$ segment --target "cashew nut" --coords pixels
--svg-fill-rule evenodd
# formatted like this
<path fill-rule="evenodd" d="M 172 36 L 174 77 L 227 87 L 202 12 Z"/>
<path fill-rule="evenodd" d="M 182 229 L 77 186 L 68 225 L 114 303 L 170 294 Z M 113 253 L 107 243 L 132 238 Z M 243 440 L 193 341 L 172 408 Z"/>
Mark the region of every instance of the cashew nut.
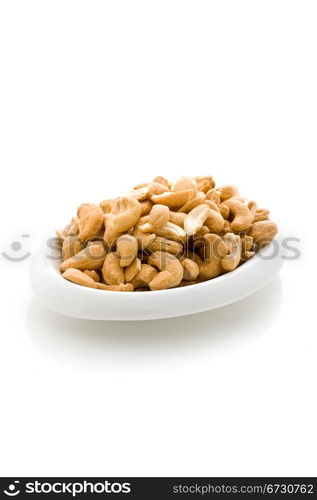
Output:
<path fill-rule="evenodd" d="M 138 242 L 135 236 L 127 234 L 120 236 L 117 241 L 117 252 L 120 259 L 120 267 L 127 267 L 133 262 L 137 255 L 138 251 Z"/>
<path fill-rule="evenodd" d="M 239 193 L 237 189 L 234 185 L 226 185 L 224 186 L 218 188 L 218 189 L 220 193 L 221 200 L 222 202 L 235 196 L 239 196 Z"/>
<path fill-rule="evenodd" d="M 205 224 L 208 228 L 211 233 L 218 233 L 222 231 L 224 227 L 224 220 L 221 214 L 221 213 L 218 212 L 214 210 L 210 209 L 208 218 L 205 220 Z"/>
<path fill-rule="evenodd" d="M 248 232 L 248 235 L 253 237 L 254 243 L 260 246 L 264 246 L 271 242 L 276 235 L 278 231 L 277 225 L 273 221 L 267 220 L 259 221 L 252 224 Z"/>
<path fill-rule="evenodd" d="M 178 209 L 184 205 L 193 198 L 194 194 L 193 189 L 188 189 L 181 191 L 173 192 L 169 192 L 163 193 L 159 195 L 155 195 L 151 196 L 151 201 L 156 204 L 162 204 L 167 206 L 171 208 Z"/>
<path fill-rule="evenodd" d="M 141 269 L 139 272 L 131 281 L 134 286 L 135 287 L 139 287 L 148 286 L 150 282 L 154 279 L 158 272 L 152 265 L 144 263 L 143 265 L 142 263 Z"/>
<path fill-rule="evenodd" d="M 174 192 L 177 192 L 192 189 L 195 196 L 198 191 L 198 185 L 194 178 L 192 177 L 184 176 L 180 178 L 179 178 L 174 185 L 174 189 L 173 187 Z"/>
<path fill-rule="evenodd" d="M 188 236 L 192 236 L 201 229 L 203 225 L 210 215 L 211 211 L 207 204 L 200 204 L 191 210 L 187 215 L 184 222 L 184 229 L 187 235 Z"/>
<path fill-rule="evenodd" d="M 119 232 L 123 232 L 128 230 L 135 225 L 138 221 L 141 215 L 141 207 L 138 201 L 132 197 L 126 196 L 117 199 L 113 207 L 111 212 L 114 216 L 112 220 L 112 225 L 114 229 Z"/>
<path fill-rule="evenodd" d="M 241 241 L 239 236 L 232 233 L 227 233 L 223 238 L 223 240 L 227 246 L 230 253 L 222 259 L 222 266 L 225 271 L 231 271 L 235 269 L 239 265 L 241 258 Z"/>
<path fill-rule="evenodd" d="M 125 282 L 127 283 L 132 281 L 135 276 L 141 271 L 141 260 L 137 258 L 130 264 L 130 265 L 125 268 L 124 273 Z"/>
<path fill-rule="evenodd" d="M 155 204 L 157 205 L 154 205 L 150 212 L 149 217 L 149 223 L 154 227 L 159 228 L 165 225 L 169 220 L 170 212 L 168 207 L 164 205 L 159 204 Z"/>
<path fill-rule="evenodd" d="M 251 226 L 253 217 L 249 209 L 242 201 L 234 197 L 232 197 L 223 202 L 229 208 L 232 215 L 233 219 L 231 223 L 231 227 L 233 231 L 238 233 L 243 231 L 247 231 Z"/>
<path fill-rule="evenodd" d="M 105 259 L 106 255 L 103 245 L 95 243 L 88 246 L 75 255 L 63 261 L 60 266 L 60 271 L 63 272 L 69 268 L 73 268 L 81 270 L 97 270 L 101 268 Z"/>
<path fill-rule="evenodd" d="M 79 206 L 77 213 L 79 220 L 78 227 L 79 225 L 79 234 L 78 236 L 79 240 L 83 242 L 92 237 L 96 236 L 102 228 L 104 220 L 104 213 L 101 207 L 97 205 L 87 203 Z"/>
<path fill-rule="evenodd" d="M 183 245 L 181 243 L 161 237 L 156 237 L 154 241 L 149 245 L 148 250 L 152 252 L 159 251 L 161 251 L 169 253 L 175 255 L 177 255 L 181 253 L 183 249 Z"/>
<path fill-rule="evenodd" d="M 204 253 L 204 260 L 200 266 L 200 270 L 199 279 L 204 280 L 211 279 L 216 277 L 223 273 L 223 269 L 221 263 L 222 259 L 227 255 L 227 248 L 224 242 L 220 237 L 215 234 L 209 234 L 204 237 L 205 242 Z"/>
<path fill-rule="evenodd" d="M 102 275 L 105 282 L 109 285 L 119 285 L 124 283 L 124 272 L 120 264 L 120 258 L 116 252 L 111 252 L 107 254 L 102 267 Z"/>
<path fill-rule="evenodd" d="M 139 227 L 140 230 L 145 233 L 154 233 L 159 236 L 170 239 L 178 241 L 183 241 L 186 237 L 186 232 L 180 227 L 175 224 L 168 222 L 163 226 L 159 228 L 153 227 L 150 223 L 146 223 Z"/>
<path fill-rule="evenodd" d="M 75 255 L 80 252 L 83 248 L 83 246 L 81 242 L 77 237 L 78 236 L 66 236 L 62 244 L 62 260 L 65 260 Z"/>
<path fill-rule="evenodd" d="M 158 268 L 161 271 L 150 281 L 149 286 L 150 290 L 161 290 L 174 287 L 179 285 L 182 280 L 183 276 L 183 267 L 176 257 L 170 254 L 163 252 L 157 251 L 159 252 L 155 252 L 149 256 L 148 263 Z"/>
<path fill-rule="evenodd" d="M 181 264 L 183 267 L 183 280 L 188 281 L 194 281 L 198 278 L 200 270 L 199 266 L 195 261 L 188 258 L 181 258 L 180 260 Z"/>

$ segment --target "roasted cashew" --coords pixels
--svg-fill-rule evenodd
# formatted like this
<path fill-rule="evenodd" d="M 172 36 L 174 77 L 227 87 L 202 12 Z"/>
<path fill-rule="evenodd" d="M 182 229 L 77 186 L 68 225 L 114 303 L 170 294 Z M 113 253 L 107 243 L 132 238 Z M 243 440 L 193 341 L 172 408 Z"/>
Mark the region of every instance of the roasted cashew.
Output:
<path fill-rule="evenodd" d="M 106 256 L 106 252 L 102 244 L 98 243 L 94 243 L 89 245 L 78 253 L 62 262 L 60 266 L 60 271 L 63 272 L 69 268 L 73 268 L 81 270 L 96 270 L 101 269 Z"/>
<path fill-rule="evenodd" d="M 105 282 L 109 285 L 119 285 L 124 283 L 124 272 L 120 264 L 120 258 L 116 252 L 110 252 L 106 257 L 103 264 L 102 269 L 102 275 Z"/>
<path fill-rule="evenodd" d="M 76 284 L 92 288 L 97 288 L 97 282 L 94 280 L 89 276 L 83 272 L 78 269 L 74 268 L 68 268 L 63 272 L 62 276 L 66 279 Z"/>
<path fill-rule="evenodd" d="M 217 205 L 219 205 L 221 201 L 220 196 L 220 191 L 214 188 L 211 188 L 206 194 L 206 199 L 212 201 Z"/>
<path fill-rule="evenodd" d="M 202 191 L 202 192 L 206 193 L 211 189 L 215 187 L 215 182 L 213 177 L 211 176 L 205 176 L 201 177 L 195 177 L 194 179 L 196 180 L 198 187 L 198 191 Z"/>
<path fill-rule="evenodd" d="M 77 236 L 66 236 L 62 244 L 62 260 L 65 260 L 71 257 L 72 257 L 78 253 L 83 249 L 83 245 Z"/>
<path fill-rule="evenodd" d="M 177 255 L 181 253 L 183 249 L 183 245 L 181 243 L 161 237 L 156 237 L 152 243 L 148 246 L 148 250 L 151 252 L 160 251 L 166 252 L 175 255 Z"/>
<path fill-rule="evenodd" d="M 178 210 L 179 213 L 188 213 L 194 208 L 202 203 L 203 203 L 206 198 L 206 196 L 204 192 L 198 192 L 194 198 L 189 201 Z"/>
<path fill-rule="evenodd" d="M 277 225 L 273 221 L 267 220 L 259 221 L 252 224 L 248 232 L 248 235 L 253 237 L 253 242 L 260 246 L 264 246 L 271 242 L 276 235 L 278 231 Z"/>
<path fill-rule="evenodd" d="M 184 205 L 194 197 L 194 191 L 191 189 L 181 191 L 173 192 L 166 192 L 159 195 L 155 195 L 151 196 L 151 201 L 156 204 L 162 204 L 167 206 L 171 208 L 178 209 Z"/>
<path fill-rule="evenodd" d="M 223 273 L 223 269 L 221 263 L 222 259 L 227 255 L 228 251 L 226 246 L 224 242 L 220 237 L 215 234 L 209 234 L 204 237 L 205 242 L 204 253 L 204 260 L 200 266 L 200 270 L 199 279 L 204 280 L 211 279 L 216 277 Z"/>
<path fill-rule="evenodd" d="M 96 282 L 100 282 L 100 277 L 98 273 L 94 270 L 85 270 L 82 272 L 91 278 Z"/>
<path fill-rule="evenodd" d="M 175 224 L 168 222 L 163 226 L 159 228 L 153 227 L 150 223 L 146 223 L 138 227 L 143 233 L 154 233 L 159 236 L 173 240 L 180 241 L 184 241 L 186 237 L 186 232 L 180 227 Z"/>
<path fill-rule="evenodd" d="M 87 203 L 79 206 L 77 213 L 79 220 L 78 224 L 79 228 L 79 232 L 78 236 L 79 240 L 83 242 L 97 235 L 100 231 L 103 225 L 104 219 L 104 213 L 101 207 L 97 205 Z"/>
<path fill-rule="evenodd" d="M 184 221 L 186 217 L 186 213 L 183 213 L 170 211 L 169 219 L 169 223 L 170 222 L 179 226 L 182 228 L 184 227 Z"/>
<path fill-rule="evenodd" d="M 139 272 L 131 281 L 135 288 L 136 287 L 141 287 L 148 286 L 151 281 L 157 276 L 158 272 L 153 266 L 149 264 L 143 263 Z"/>
<path fill-rule="evenodd" d="M 120 236 L 117 241 L 117 252 L 120 259 L 120 267 L 127 267 L 133 262 L 137 255 L 138 251 L 138 243 L 137 238 L 129 234 L 125 234 Z"/>
<path fill-rule="evenodd" d="M 239 193 L 237 189 L 234 185 L 224 185 L 226 186 L 219 187 L 218 190 L 220 193 L 220 197 L 222 202 L 233 197 L 239 196 Z"/>
<path fill-rule="evenodd" d="M 193 236 L 201 229 L 205 222 L 209 217 L 211 213 L 210 208 L 205 204 L 200 204 L 191 210 L 186 216 L 184 223 L 184 229 L 188 237 L 189 236 Z"/>
<path fill-rule="evenodd" d="M 192 177 L 184 176 L 180 178 L 179 178 L 174 185 L 173 189 L 175 193 L 176 192 L 182 191 L 190 189 L 193 190 L 194 195 L 195 197 L 198 191 L 198 185 L 194 178 Z"/>
<path fill-rule="evenodd" d="M 223 202 L 224 205 L 228 206 L 233 217 L 231 224 L 232 231 L 238 233 L 243 231 L 247 231 L 250 227 L 252 223 L 253 216 L 248 207 L 241 201 L 238 198 L 232 197 Z"/>
<path fill-rule="evenodd" d="M 141 207 L 141 217 L 150 213 L 151 210 L 154 205 L 153 204 L 151 201 L 152 200 L 146 200 L 139 202 Z"/>
<path fill-rule="evenodd" d="M 149 286 L 150 290 L 161 290 L 174 287 L 178 285 L 182 281 L 183 275 L 183 267 L 177 258 L 174 256 L 165 252 L 155 252 L 149 256 L 148 263 L 158 268 L 161 271 L 150 281 Z"/>
<path fill-rule="evenodd" d="M 114 229 L 119 232 L 123 232 L 128 230 L 135 225 L 138 221 L 141 215 L 141 206 L 137 200 L 129 196 L 124 196 L 117 199 L 113 207 L 111 212 L 114 216 L 112 220 L 112 225 Z"/>
<path fill-rule="evenodd" d="M 142 264 L 140 259 L 138 258 L 136 258 L 129 266 L 125 268 L 124 272 L 125 282 L 127 283 L 131 282 L 136 275 L 141 271 L 141 266 Z"/>
<path fill-rule="evenodd" d="M 255 215 L 253 220 L 254 224 L 256 222 L 263 221 L 268 219 L 270 214 L 268 209 L 257 209 L 255 213 Z"/>
<path fill-rule="evenodd" d="M 235 269 L 239 265 L 241 258 L 241 241 L 239 236 L 232 233 L 227 233 L 223 238 L 223 240 L 227 246 L 229 253 L 222 260 L 222 266 L 225 271 L 231 271 Z"/>
<path fill-rule="evenodd" d="M 141 231 L 139 226 L 137 225 L 136 225 L 133 230 L 132 235 L 135 236 L 138 242 L 138 246 L 140 251 L 146 250 L 156 238 L 156 234 L 152 233 L 145 233 Z"/>
<path fill-rule="evenodd" d="M 169 220 L 170 212 L 168 207 L 164 205 L 158 204 L 152 206 L 152 208 L 149 215 L 149 223 L 154 227 L 159 228 L 165 225 Z"/>
<path fill-rule="evenodd" d="M 183 280 L 188 281 L 194 281 L 198 278 L 200 270 L 199 266 L 194 260 L 187 258 L 181 258 L 180 261 L 183 267 Z"/>
<path fill-rule="evenodd" d="M 221 213 L 218 212 L 214 210 L 210 209 L 208 218 L 205 220 L 205 224 L 208 228 L 211 233 L 218 233 L 222 231 L 224 227 L 224 220 L 221 214 Z"/>

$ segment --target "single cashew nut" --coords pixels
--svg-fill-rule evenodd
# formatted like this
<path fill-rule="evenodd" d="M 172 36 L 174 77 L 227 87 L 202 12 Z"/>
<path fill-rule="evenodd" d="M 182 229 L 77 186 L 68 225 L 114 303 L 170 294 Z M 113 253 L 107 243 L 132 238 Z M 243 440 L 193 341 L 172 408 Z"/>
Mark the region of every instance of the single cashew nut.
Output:
<path fill-rule="evenodd" d="M 241 261 L 244 262 L 248 260 L 254 256 L 255 255 L 255 251 L 246 251 L 241 254 Z"/>
<path fill-rule="evenodd" d="M 62 276 L 66 279 L 76 284 L 92 288 L 97 288 L 97 283 L 90 277 L 81 271 L 75 268 L 68 268 L 63 272 Z"/>
<path fill-rule="evenodd" d="M 123 231 L 118 231 L 114 226 L 113 221 L 115 217 L 115 215 L 110 213 L 111 214 L 106 214 L 104 215 L 105 225 L 104 240 L 108 248 L 110 249 L 115 246 L 116 243 L 118 238 L 123 234 Z"/>
<path fill-rule="evenodd" d="M 106 290 L 108 291 L 112 291 L 129 292 L 134 291 L 134 287 L 131 283 L 115 285 L 106 285 L 102 283 L 96 283 L 98 289 Z"/>
<path fill-rule="evenodd" d="M 156 176 L 154 180 L 153 178 L 153 182 L 155 182 L 161 184 L 162 184 L 168 187 L 168 189 L 170 189 L 170 185 L 169 181 L 165 178 L 161 176 L 157 176 L 157 178 Z"/>
<path fill-rule="evenodd" d="M 192 236 L 196 234 L 203 226 L 205 221 L 207 220 L 209 216 L 211 211 L 207 204 L 200 204 L 191 210 L 187 215 L 184 222 L 184 229 L 187 235 L 188 236 Z"/>
<path fill-rule="evenodd" d="M 124 272 L 120 264 L 120 258 L 116 252 L 111 252 L 107 254 L 102 267 L 102 275 L 105 282 L 109 285 L 119 285 L 124 283 Z"/>
<path fill-rule="evenodd" d="M 255 215 L 253 220 L 254 224 L 256 222 L 263 221 L 269 219 L 269 214 L 270 216 L 269 210 L 265 209 L 257 209 L 255 213 Z"/>
<path fill-rule="evenodd" d="M 160 290 L 174 287 L 178 285 L 182 280 L 183 276 L 183 267 L 177 258 L 173 255 L 163 252 L 157 251 L 159 252 L 155 252 L 149 256 L 148 263 L 158 268 L 161 271 L 150 281 L 149 286 L 150 290 Z"/>
<path fill-rule="evenodd" d="M 85 241 L 90 238 L 96 236 L 100 231 L 103 225 L 104 219 L 104 213 L 101 207 L 97 205 L 87 203 L 79 206 L 77 212 L 79 220 L 78 224 L 79 228 L 79 233 L 78 237 L 81 242 Z"/>
<path fill-rule="evenodd" d="M 132 235 L 135 236 L 138 242 L 138 246 L 140 251 L 146 250 L 156 238 L 156 234 L 152 233 L 145 233 L 141 231 L 139 225 L 135 226 L 133 230 Z"/>
<path fill-rule="evenodd" d="M 175 255 L 177 255 L 181 253 L 183 249 L 183 245 L 179 242 L 170 240 L 162 237 L 156 237 L 153 242 L 149 245 L 148 249 L 150 252 L 161 251 L 169 253 Z"/>
<path fill-rule="evenodd" d="M 139 201 L 141 208 L 141 217 L 145 215 L 149 214 L 153 206 L 153 203 L 149 200 L 145 200 L 140 202 Z"/>
<path fill-rule="evenodd" d="M 141 271 L 141 260 L 138 258 L 136 258 L 130 265 L 125 268 L 124 272 L 125 282 L 127 283 L 131 282 L 136 275 Z"/>
<path fill-rule="evenodd" d="M 66 236 L 64 240 L 63 239 L 62 250 L 62 260 L 65 260 L 75 255 L 83 249 L 83 246 L 81 242 L 77 237 L 78 236 Z"/>
<path fill-rule="evenodd" d="M 252 217 L 252 221 L 254 221 L 254 218 L 256 213 L 256 209 L 257 205 L 255 201 L 249 201 L 247 204 L 247 206 L 249 209 L 251 213 Z"/>
<path fill-rule="evenodd" d="M 213 177 L 211 176 L 204 176 L 200 177 L 195 177 L 198 187 L 198 191 L 202 191 L 202 192 L 206 193 L 211 189 L 215 187 L 215 182 Z"/>
<path fill-rule="evenodd" d="M 174 185 L 174 189 L 173 187 L 174 192 L 188 190 L 188 189 L 192 189 L 195 196 L 198 191 L 198 185 L 194 178 L 192 177 L 186 176 L 182 176 L 184 177 L 179 178 Z"/>
<path fill-rule="evenodd" d="M 267 220 L 259 221 L 252 224 L 248 232 L 248 235 L 253 237 L 254 243 L 261 246 L 265 246 L 273 240 L 276 235 L 278 231 L 277 225 L 273 221 Z"/>
<path fill-rule="evenodd" d="M 148 264 L 142 264 L 140 272 L 133 278 L 131 282 L 134 286 L 135 287 L 147 287 L 149 284 L 155 277 L 158 273 L 158 271 L 152 265 Z"/>
<path fill-rule="evenodd" d="M 63 272 L 69 268 L 73 268 L 83 270 L 97 270 L 101 268 L 105 259 L 106 255 L 105 249 L 102 244 L 98 243 L 92 243 L 82 250 L 75 255 L 67 259 L 61 263 L 60 267 L 60 271 Z"/>
<path fill-rule="evenodd" d="M 109 212 L 110 214 L 116 200 L 114 199 L 106 199 L 108 200 L 103 200 L 100 204 L 100 206 L 104 213 L 108 214 Z"/>
<path fill-rule="evenodd" d="M 150 223 L 146 223 L 138 227 L 143 233 L 154 233 L 159 236 L 161 236 L 165 238 L 174 240 L 179 241 L 183 241 L 186 237 L 186 232 L 180 227 L 175 224 L 168 222 L 163 226 L 159 228 L 155 228 Z"/>
<path fill-rule="evenodd" d="M 183 280 L 188 281 L 194 281 L 198 278 L 199 274 L 200 271 L 199 266 L 195 261 L 188 258 L 182 258 L 184 259 L 180 259 L 180 261 L 183 267 Z"/>
<path fill-rule="evenodd" d="M 120 267 L 127 267 L 133 262 L 137 255 L 138 249 L 138 243 L 137 238 L 128 234 L 126 234 L 119 237 L 117 241 L 117 252 L 120 259 Z"/>
<path fill-rule="evenodd" d="M 92 270 L 84 270 L 83 273 L 90 277 L 96 282 L 100 282 L 100 277 L 98 273 L 96 271 Z"/>
<path fill-rule="evenodd" d="M 225 271 L 231 271 L 235 269 L 239 265 L 241 258 L 241 241 L 239 236 L 232 233 L 227 233 L 223 238 L 223 240 L 227 246 L 230 253 L 222 259 L 222 266 Z"/>
<path fill-rule="evenodd" d="M 253 237 L 251 236 L 245 235 L 241 238 L 242 252 L 246 252 L 251 250 L 253 246 Z"/>
<path fill-rule="evenodd" d="M 206 194 L 206 199 L 212 201 L 218 205 L 219 205 L 221 201 L 220 194 L 221 194 L 220 191 L 214 188 L 211 188 Z"/>
<path fill-rule="evenodd" d="M 136 199 L 129 196 L 125 196 L 118 198 L 115 202 L 111 212 L 114 216 L 112 219 L 112 225 L 114 229 L 119 232 L 123 232 L 128 230 L 134 226 L 138 221 L 141 215 L 141 207 L 139 203 Z"/>
<path fill-rule="evenodd" d="M 233 217 L 231 224 L 232 231 L 238 233 L 243 231 L 247 231 L 250 227 L 252 223 L 253 218 L 252 214 L 249 209 L 242 201 L 238 199 L 233 197 L 228 199 L 223 203 L 228 206 Z"/>
<path fill-rule="evenodd" d="M 222 203 L 219 206 L 221 214 L 224 219 L 228 219 L 228 218 L 230 214 L 230 208 L 226 205 Z"/>
<path fill-rule="evenodd" d="M 180 213 L 188 213 L 194 208 L 202 203 L 203 203 L 206 198 L 206 197 L 205 193 L 201 192 L 198 192 L 194 198 L 181 207 L 178 211 Z"/>
<path fill-rule="evenodd" d="M 160 228 L 161 227 L 165 225 L 169 220 L 170 212 L 168 207 L 164 205 L 158 204 L 157 204 L 153 206 L 149 215 L 149 223 L 154 227 Z"/>
<path fill-rule="evenodd" d="M 186 213 L 182 213 L 178 212 L 170 211 L 169 218 L 169 222 L 170 222 L 179 226 L 182 228 L 184 227 L 184 221 L 186 217 Z"/>
<path fill-rule="evenodd" d="M 193 189 L 189 189 L 181 191 L 173 192 L 169 192 L 163 193 L 159 195 L 155 195 L 151 196 L 151 201 L 156 204 L 162 204 L 172 208 L 178 209 L 184 205 L 193 198 L 194 194 Z"/>
<path fill-rule="evenodd" d="M 221 214 L 217 211 L 210 209 L 208 218 L 205 220 L 205 224 L 208 228 L 210 232 L 215 233 L 221 232 L 223 230 L 225 222 Z"/>
<path fill-rule="evenodd" d="M 239 192 L 237 188 L 233 185 L 224 185 L 226 186 L 219 187 L 218 190 L 220 193 L 220 197 L 222 202 L 235 196 L 239 196 Z"/>
<path fill-rule="evenodd" d="M 200 267 L 199 279 L 204 280 L 212 279 L 222 274 L 223 270 L 221 262 L 223 258 L 227 255 L 228 251 L 226 245 L 222 239 L 222 238 L 215 234 L 209 234 L 204 237 L 205 242 L 205 246 L 200 250 L 204 250 L 202 255 L 204 259 Z"/>

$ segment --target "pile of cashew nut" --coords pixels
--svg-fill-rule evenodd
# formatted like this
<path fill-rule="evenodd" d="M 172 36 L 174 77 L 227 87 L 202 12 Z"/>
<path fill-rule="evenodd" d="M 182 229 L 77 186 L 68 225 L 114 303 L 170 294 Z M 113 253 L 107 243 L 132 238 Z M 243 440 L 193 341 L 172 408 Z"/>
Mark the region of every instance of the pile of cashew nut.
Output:
<path fill-rule="evenodd" d="M 271 242 L 278 232 L 276 224 L 269 220 L 269 210 L 258 208 L 255 202 L 241 197 L 236 187 L 232 185 L 217 187 L 212 176 L 199 177 L 180 177 L 173 186 L 164 177 L 157 177 L 151 182 L 138 185 L 125 195 L 96 204 L 86 203 L 78 207 L 77 215 L 65 229 L 56 231 L 61 251 L 60 270 L 64 278 L 79 285 L 97 289 L 113 291 L 154 291 L 189 285 L 212 279 L 232 271 L 255 255 L 261 247 Z"/>

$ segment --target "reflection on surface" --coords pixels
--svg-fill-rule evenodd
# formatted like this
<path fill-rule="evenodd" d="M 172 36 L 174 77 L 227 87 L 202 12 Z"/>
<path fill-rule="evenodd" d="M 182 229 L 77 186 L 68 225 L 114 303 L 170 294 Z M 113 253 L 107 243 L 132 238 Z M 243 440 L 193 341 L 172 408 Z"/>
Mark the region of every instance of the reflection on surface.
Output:
<path fill-rule="evenodd" d="M 200 355 L 204 356 L 209 350 L 213 355 L 217 350 L 236 349 L 238 345 L 256 341 L 270 326 L 279 312 L 282 295 L 281 279 L 277 276 L 269 285 L 247 298 L 223 308 L 193 315 L 176 318 L 146 321 L 127 322 L 105 321 L 98 321 L 75 319 L 60 315 L 45 308 L 34 298 L 31 302 L 27 314 L 27 326 L 31 339 L 46 356 L 58 362 L 83 369 L 100 369 L 123 363 L 133 366 L 138 363 L 151 364 L 172 358 L 188 357 Z"/>

